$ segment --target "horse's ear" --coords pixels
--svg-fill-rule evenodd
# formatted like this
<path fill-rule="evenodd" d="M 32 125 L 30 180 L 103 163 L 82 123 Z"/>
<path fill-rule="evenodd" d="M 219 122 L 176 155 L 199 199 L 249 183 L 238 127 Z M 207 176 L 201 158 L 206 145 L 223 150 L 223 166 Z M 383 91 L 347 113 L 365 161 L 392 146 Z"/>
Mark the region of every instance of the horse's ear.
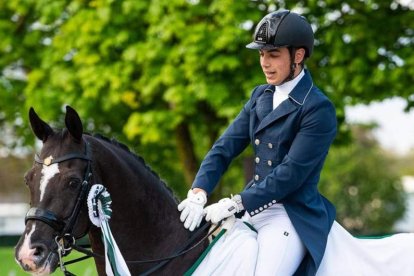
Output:
<path fill-rule="evenodd" d="M 74 109 L 69 106 L 66 106 L 66 110 L 65 123 L 66 127 L 73 138 L 74 138 L 75 142 L 80 143 L 82 138 L 83 132 L 83 126 L 80 118 L 78 114 Z"/>
<path fill-rule="evenodd" d="M 41 140 L 44 144 L 50 135 L 54 134 L 54 132 L 52 128 L 40 118 L 34 110 L 32 106 L 29 111 L 29 118 L 31 126 L 32 129 L 37 138 Z"/>

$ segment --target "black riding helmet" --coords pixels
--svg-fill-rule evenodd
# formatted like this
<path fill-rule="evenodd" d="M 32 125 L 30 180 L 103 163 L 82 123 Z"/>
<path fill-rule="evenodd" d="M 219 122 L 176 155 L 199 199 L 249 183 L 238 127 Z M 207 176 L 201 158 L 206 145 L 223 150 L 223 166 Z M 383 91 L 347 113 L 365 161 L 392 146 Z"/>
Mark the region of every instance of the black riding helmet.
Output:
<path fill-rule="evenodd" d="M 284 9 L 283 11 L 275 11 L 265 16 L 258 24 L 255 30 L 252 42 L 245 46 L 250 49 L 262 50 L 260 49 L 267 50 L 283 47 L 304 48 L 306 52 L 305 58 L 310 57 L 313 51 L 314 39 L 313 31 L 310 25 L 304 17 Z"/>

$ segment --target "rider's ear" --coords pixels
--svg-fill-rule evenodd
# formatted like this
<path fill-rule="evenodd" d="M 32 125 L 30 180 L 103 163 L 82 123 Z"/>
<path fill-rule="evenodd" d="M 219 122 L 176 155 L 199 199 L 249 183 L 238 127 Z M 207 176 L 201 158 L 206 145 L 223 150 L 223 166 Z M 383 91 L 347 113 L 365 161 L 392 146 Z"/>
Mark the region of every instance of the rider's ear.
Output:
<path fill-rule="evenodd" d="M 36 113 L 33 108 L 32 106 L 29 111 L 29 118 L 32 130 L 38 139 L 42 140 L 43 143 L 45 143 L 49 136 L 50 136 L 55 133 L 54 132 L 50 126 L 41 119 L 40 118 Z"/>
<path fill-rule="evenodd" d="M 74 138 L 75 142 L 80 143 L 82 138 L 83 130 L 83 126 L 80 118 L 78 114 L 74 109 L 69 106 L 66 106 L 66 112 L 65 121 L 66 127 L 73 138 Z"/>

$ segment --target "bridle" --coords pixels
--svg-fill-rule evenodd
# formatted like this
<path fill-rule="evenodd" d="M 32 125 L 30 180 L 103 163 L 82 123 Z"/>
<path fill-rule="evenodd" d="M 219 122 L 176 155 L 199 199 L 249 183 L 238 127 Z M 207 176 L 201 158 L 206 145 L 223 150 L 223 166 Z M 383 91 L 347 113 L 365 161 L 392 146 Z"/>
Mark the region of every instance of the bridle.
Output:
<path fill-rule="evenodd" d="M 75 244 L 76 240 L 87 234 L 85 233 L 76 238 L 73 234 L 73 229 L 78 218 L 82 205 L 86 203 L 88 192 L 91 186 L 90 182 L 92 175 L 92 160 L 90 146 L 88 142 L 84 141 L 85 147 L 84 153 L 70 153 L 55 159 L 46 158 L 43 160 L 37 155 L 35 155 L 35 162 L 39 164 L 48 166 L 74 159 L 78 159 L 87 161 L 87 165 L 81 187 L 77 197 L 75 205 L 69 217 L 65 219 L 60 217 L 50 210 L 34 207 L 30 208 L 25 217 L 25 223 L 31 220 L 40 221 L 48 225 L 58 233 L 55 237 L 55 241 L 58 247 L 59 265 L 64 275 L 74 275 L 65 269 L 65 265 L 81 261 L 87 258 L 92 257 L 103 259 L 105 257 Z M 203 224 L 175 253 L 167 257 L 158 259 L 137 261 L 125 261 L 128 263 L 139 264 L 158 263 L 139 276 L 149 275 L 162 267 L 173 259 L 185 254 L 199 246 L 221 226 L 222 222 L 220 222 L 204 236 L 201 235 L 212 225 L 208 223 Z M 64 263 L 62 257 L 68 255 L 72 249 L 76 250 L 88 256 L 77 259 Z M 199 236 L 203 237 L 192 245 Z"/>
<path fill-rule="evenodd" d="M 91 153 L 89 144 L 84 140 L 85 146 L 84 153 L 70 153 L 55 159 L 47 158 L 43 160 L 37 155 L 35 155 L 35 162 L 42 165 L 47 166 L 63 162 L 74 159 L 78 159 L 87 161 L 87 165 L 85 171 L 83 180 L 75 204 L 69 217 L 65 218 L 60 217 L 50 210 L 34 207 L 30 208 L 25 217 L 25 223 L 31 220 L 40 221 L 48 225 L 58 233 L 55 238 L 57 244 L 62 246 L 62 256 L 66 256 L 70 251 L 72 246 L 75 242 L 76 239 L 86 235 L 86 233 L 81 235 L 80 237 L 74 237 L 73 230 L 81 209 L 86 201 L 88 191 L 90 187 L 90 181 L 92 174 L 91 164 L 92 162 Z"/>

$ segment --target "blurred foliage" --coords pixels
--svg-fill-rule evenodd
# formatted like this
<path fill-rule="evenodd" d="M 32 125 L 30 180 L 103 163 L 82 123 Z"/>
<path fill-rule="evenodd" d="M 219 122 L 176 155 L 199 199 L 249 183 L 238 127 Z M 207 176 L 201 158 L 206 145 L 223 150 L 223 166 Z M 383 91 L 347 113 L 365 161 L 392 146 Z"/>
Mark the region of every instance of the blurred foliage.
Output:
<path fill-rule="evenodd" d="M 145 158 L 150 165 L 181 195 L 185 194 L 198 168 L 199 163 L 214 141 L 240 109 L 250 94 L 251 89 L 264 81 L 256 52 L 244 48 L 250 40 L 256 23 L 268 12 L 281 8 L 293 9 L 307 17 L 315 29 L 316 42 L 314 54 L 307 63 L 315 82 L 336 104 L 340 129 L 336 144 L 343 144 L 350 141 L 349 128 L 344 122 L 344 107 L 349 104 L 362 103 L 398 96 L 407 100 L 407 109 L 413 105 L 414 56 L 411 52 L 414 39 L 414 12 L 392 0 L 370 1 L 309 0 L 305 1 L 233 0 L 158 0 L 146 1 L 124 0 L 0 0 L 0 131 L 12 131 L 14 139 L 0 138 L 1 143 L 9 147 L 33 144 L 33 137 L 27 123 L 27 110 L 32 105 L 43 119 L 61 128 L 63 105 L 70 104 L 80 113 L 87 131 L 100 133 L 119 139 Z M 244 183 L 240 166 L 232 166 L 224 180 L 226 188 L 217 191 L 227 195 L 230 190 L 239 190 Z M 248 152 L 235 162 L 241 165 Z"/>
<path fill-rule="evenodd" d="M 403 216 L 405 209 L 405 194 L 401 181 L 401 176 L 393 165 L 396 161 L 395 157 L 389 155 L 382 150 L 372 135 L 373 125 L 353 125 L 352 130 L 354 140 L 352 144 L 334 147 L 330 151 L 321 177 L 320 186 L 321 193 L 331 200 L 337 208 L 337 220 L 349 231 L 357 235 L 366 235 L 390 233 L 395 222 Z"/>
<path fill-rule="evenodd" d="M 414 149 L 411 149 L 409 152 L 402 156 L 400 156 L 398 160 L 394 163 L 394 167 L 399 171 L 400 175 L 409 175 L 414 176 L 414 165 L 413 167 L 414 161 Z"/>

